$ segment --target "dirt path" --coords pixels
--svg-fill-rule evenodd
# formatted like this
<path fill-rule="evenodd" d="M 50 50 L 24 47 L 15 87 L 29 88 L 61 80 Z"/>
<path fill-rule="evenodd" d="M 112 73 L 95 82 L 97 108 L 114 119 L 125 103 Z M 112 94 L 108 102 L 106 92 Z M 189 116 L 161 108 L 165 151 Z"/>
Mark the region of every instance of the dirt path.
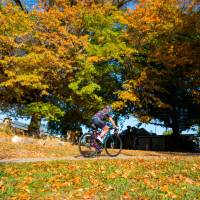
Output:
<path fill-rule="evenodd" d="M 121 154 L 122 155 L 120 155 L 116 157 L 111 157 L 103 155 L 101 156 L 89 158 L 86 158 L 82 156 L 70 156 L 58 158 L 23 158 L 15 159 L 17 158 L 11 159 L 4 159 L 0 160 L 0 163 L 16 163 L 33 162 L 38 162 L 55 161 L 68 161 L 72 160 L 76 161 L 81 160 L 91 160 L 108 159 L 158 159 L 161 157 L 159 156 L 129 156 Z M 164 158 L 162 155 L 162 159 L 166 159 L 168 158 Z"/>
<path fill-rule="evenodd" d="M 137 155 L 139 156 L 133 155 L 127 155 L 121 154 L 116 157 L 110 157 L 106 155 L 103 155 L 95 157 L 90 158 L 86 158 L 82 156 L 69 156 L 57 158 L 44 157 L 42 158 L 18 158 L 6 159 L 2 159 L 0 160 L 0 164 L 3 163 L 22 163 L 29 162 L 27 163 L 38 162 L 57 161 L 69 161 L 74 160 L 72 161 L 87 160 L 112 159 L 142 159 L 146 160 L 153 159 L 160 159 L 165 160 L 171 158 L 169 157 L 177 158 L 190 159 L 196 157 L 200 158 L 200 154 L 192 154 L 188 153 L 190 154 L 185 154 L 179 155 L 181 154 L 175 155 L 177 154 L 173 155 L 169 156 L 170 155 L 163 156 L 165 155 Z"/>

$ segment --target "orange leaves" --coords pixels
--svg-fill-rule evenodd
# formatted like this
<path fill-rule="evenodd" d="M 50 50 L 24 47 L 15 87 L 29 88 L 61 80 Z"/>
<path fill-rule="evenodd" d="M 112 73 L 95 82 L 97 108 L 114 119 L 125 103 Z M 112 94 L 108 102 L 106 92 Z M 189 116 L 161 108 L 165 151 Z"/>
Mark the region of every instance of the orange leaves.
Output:
<path fill-rule="evenodd" d="M 122 195 L 121 200 L 131 200 L 132 198 L 129 194 L 128 192 L 125 192 L 123 196 Z"/>
<path fill-rule="evenodd" d="M 69 165 L 68 168 L 70 170 L 78 170 L 80 168 L 78 166 L 74 165 Z"/>
<path fill-rule="evenodd" d="M 143 34 L 146 33 L 144 36 L 148 39 L 144 41 L 146 42 L 152 39 L 157 35 L 164 31 L 172 31 L 173 28 L 182 22 L 180 19 L 178 22 L 179 16 L 179 10 L 177 7 L 177 2 L 173 0 L 167 1 L 168 2 L 164 2 L 157 0 L 153 0 L 151 1 L 145 0 L 136 6 L 135 10 L 127 13 L 128 20 L 128 24 L 130 28 L 133 28 L 140 32 L 142 38 L 143 38 Z"/>
<path fill-rule="evenodd" d="M 93 63 L 98 62 L 104 59 L 100 58 L 102 57 L 96 56 L 91 56 L 87 58 L 87 61 Z"/>
<path fill-rule="evenodd" d="M 72 183 L 76 183 L 74 184 L 80 183 L 81 180 L 80 177 L 75 177 L 72 181 Z"/>
<path fill-rule="evenodd" d="M 2 190 L 4 190 L 4 184 L 3 180 L 0 180 L 0 190 L 4 191 Z"/>
<path fill-rule="evenodd" d="M 96 188 L 101 187 L 99 186 L 103 186 L 103 182 L 101 180 L 97 179 L 94 178 L 94 176 L 90 176 L 89 179 L 91 184 Z"/>
<path fill-rule="evenodd" d="M 91 189 L 87 191 L 83 194 L 83 199 L 88 200 L 95 200 L 96 198 L 95 199 L 96 193 L 97 192 L 93 189 Z"/>

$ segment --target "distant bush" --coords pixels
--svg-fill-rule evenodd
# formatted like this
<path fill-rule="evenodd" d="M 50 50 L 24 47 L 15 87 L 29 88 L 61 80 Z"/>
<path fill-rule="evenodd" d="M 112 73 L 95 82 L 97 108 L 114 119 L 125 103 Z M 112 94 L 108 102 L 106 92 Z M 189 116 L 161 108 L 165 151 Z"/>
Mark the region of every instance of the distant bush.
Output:
<path fill-rule="evenodd" d="M 164 135 L 172 135 L 173 133 L 173 131 L 171 130 L 166 130 L 168 131 L 164 131 L 163 134 Z"/>

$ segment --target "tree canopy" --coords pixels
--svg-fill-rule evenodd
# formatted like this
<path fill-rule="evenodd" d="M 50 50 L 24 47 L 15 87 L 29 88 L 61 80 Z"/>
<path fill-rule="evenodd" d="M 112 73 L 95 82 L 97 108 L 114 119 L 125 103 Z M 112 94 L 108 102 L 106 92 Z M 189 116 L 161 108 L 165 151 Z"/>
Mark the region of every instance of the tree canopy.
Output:
<path fill-rule="evenodd" d="M 15 108 L 18 113 L 25 116 L 32 116 L 32 121 L 36 123 L 44 117 L 50 121 L 53 129 L 65 131 L 70 128 L 75 128 L 83 124 L 89 124 L 91 116 L 105 104 L 112 104 L 122 115 L 133 114 L 143 122 L 149 122 L 153 119 L 157 119 L 163 126 L 172 128 L 174 133 L 178 133 L 200 123 L 200 66 L 199 49 L 200 43 L 199 2 L 195 0 L 186 2 L 182 0 L 159 1 L 155 0 L 142 0 L 137 2 L 134 9 L 124 9 L 126 4 L 134 1 L 125 0 L 85 1 L 51 0 L 53 1 L 39 1 L 35 9 L 28 12 L 26 6 L 20 1 L 12 1 L 16 4 L 8 3 L 0 7 L 0 86 L 1 96 L 0 105 L 2 110 Z"/>
<path fill-rule="evenodd" d="M 133 10 L 125 14 L 125 20 L 128 25 L 127 36 L 127 42 L 138 51 L 131 57 L 126 58 L 126 75 L 127 79 L 123 86 L 125 89 L 119 92 L 119 96 L 122 101 L 117 102 L 117 107 L 123 107 L 129 105 L 131 111 L 143 121 L 149 121 L 152 119 L 157 119 L 162 122 L 164 126 L 172 128 L 174 133 L 179 133 L 183 130 L 188 129 L 191 125 L 199 123 L 200 115 L 199 99 L 200 91 L 199 82 L 200 84 L 200 61 L 199 54 L 200 50 L 199 46 L 200 38 L 200 23 L 199 25 L 200 14 L 198 8 L 198 2 L 194 1 L 184 4 L 184 1 L 169 0 L 171 1 L 144 0 Z"/>

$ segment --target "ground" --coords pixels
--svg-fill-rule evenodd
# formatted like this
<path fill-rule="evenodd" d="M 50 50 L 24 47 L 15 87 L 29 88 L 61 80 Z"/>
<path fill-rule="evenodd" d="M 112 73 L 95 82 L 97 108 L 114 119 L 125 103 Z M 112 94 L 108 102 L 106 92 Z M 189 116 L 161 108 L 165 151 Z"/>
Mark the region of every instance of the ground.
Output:
<path fill-rule="evenodd" d="M 76 145 L 72 145 L 68 143 L 64 146 L 54 147 L 41 146 L 34 144 L 14 144 L 10 142 L 2 142 L 0 146 L 0 154 L 1 158 L 0 162 L 0 199 L 15 199 L 19 200 L 24 199 L 44 199 L 49 200 L 53 199 L 57 200 L 70 199 L 117 199 L 121 200 L 125 199 L 180 199 L 191 200 L 200 199 L 200 154 L 195 154 L 179 153 L 123 150 L 121 155 L 114 159 L 109 157 L 103 152 L 102 156 L 97 158 L 87 159 L 81 157 L 79 153 Z"/>

